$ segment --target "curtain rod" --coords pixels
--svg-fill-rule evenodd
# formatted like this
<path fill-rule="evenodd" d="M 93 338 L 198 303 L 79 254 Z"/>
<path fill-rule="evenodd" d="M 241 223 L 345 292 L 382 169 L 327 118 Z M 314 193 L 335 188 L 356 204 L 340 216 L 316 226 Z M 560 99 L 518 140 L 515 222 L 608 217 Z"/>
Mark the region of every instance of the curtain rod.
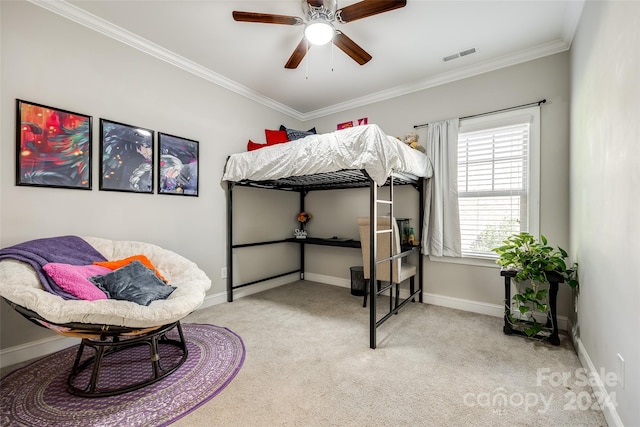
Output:
<path fill-rule="evenodd" d="M 543 99 L 536 102 L 534 102 L 517 106 L 491 111 L 473 115 L 458 118 L 461 120 L 473 118 L 490 114 L 507 111 L 519 109 L 524 108 L 535 105 L 541 106 L 539 105 L 546 103 L 546 99 Z M 412 126 L 416 129 L 424 127 L 429 126 L 429 122 L 425 124 L 417 125 Z"/>

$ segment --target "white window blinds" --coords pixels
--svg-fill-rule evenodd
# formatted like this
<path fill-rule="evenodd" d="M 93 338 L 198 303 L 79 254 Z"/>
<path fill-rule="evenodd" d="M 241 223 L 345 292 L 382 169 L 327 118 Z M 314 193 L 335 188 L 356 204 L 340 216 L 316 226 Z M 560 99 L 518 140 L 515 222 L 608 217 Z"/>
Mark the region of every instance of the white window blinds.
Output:
<path fill-rule="evenodd" d="M 460 222 L 463 256 L 486 257 L 496 257 L 491 249 L 500 245 L 509 235 L 527 230 L 528 226 L 529 199 L 528 195 L 530 122 L 508 125 L 459 134 L 458 143 L 458 182 Z"/>

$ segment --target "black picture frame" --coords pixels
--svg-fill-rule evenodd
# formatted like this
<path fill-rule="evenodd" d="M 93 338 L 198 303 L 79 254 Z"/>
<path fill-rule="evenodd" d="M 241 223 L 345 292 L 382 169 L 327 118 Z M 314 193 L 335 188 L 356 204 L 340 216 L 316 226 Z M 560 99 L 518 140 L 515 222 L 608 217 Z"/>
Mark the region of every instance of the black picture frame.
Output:
<path fill-rule="evenodd" d="M 194 140 L 158 132 L 158 194 L 166 194 L 198 197 L 199 187 L 199 142 Z"/>
<path fill-rule="evenodd" d="M 24 100 L 16 99 L 16 186 L 31 186 L 91 190 L 92 186 L 91 174 L 92 142 L 92 117 L 87 115 Z"/>
<path fill-rule="evenodd" d="M 100 171 L 99 190 L 104 191 L 115 191 L 154 194 L 154 162 L 155 158 L 154 143 L 155 132 L 153 130 L 100 118 Z"/>

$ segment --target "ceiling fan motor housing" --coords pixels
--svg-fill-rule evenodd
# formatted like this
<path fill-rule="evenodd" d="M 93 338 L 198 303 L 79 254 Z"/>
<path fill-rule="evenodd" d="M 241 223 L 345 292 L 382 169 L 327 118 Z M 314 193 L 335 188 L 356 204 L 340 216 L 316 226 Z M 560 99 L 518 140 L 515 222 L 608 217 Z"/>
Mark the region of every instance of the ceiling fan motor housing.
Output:
<path fill-rule="evenodd" d="M 302 0 L 302 5 L 303 11 L 309 22 L 321 20 L 322 21 L 331 22 L 336 19 L 337 1 L 335 0 Z"/>

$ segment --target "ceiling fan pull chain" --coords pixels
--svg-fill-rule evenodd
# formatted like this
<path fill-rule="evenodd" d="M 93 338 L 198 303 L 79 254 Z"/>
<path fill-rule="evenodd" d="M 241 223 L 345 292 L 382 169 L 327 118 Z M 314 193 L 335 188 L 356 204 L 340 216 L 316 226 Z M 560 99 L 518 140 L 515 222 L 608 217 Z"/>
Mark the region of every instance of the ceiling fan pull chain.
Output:
<path fill-rule="evenodd" d="M 331 70 L 333 73 L 334 69 L 334 45 L 332 42 L 331 47 Z"/>

